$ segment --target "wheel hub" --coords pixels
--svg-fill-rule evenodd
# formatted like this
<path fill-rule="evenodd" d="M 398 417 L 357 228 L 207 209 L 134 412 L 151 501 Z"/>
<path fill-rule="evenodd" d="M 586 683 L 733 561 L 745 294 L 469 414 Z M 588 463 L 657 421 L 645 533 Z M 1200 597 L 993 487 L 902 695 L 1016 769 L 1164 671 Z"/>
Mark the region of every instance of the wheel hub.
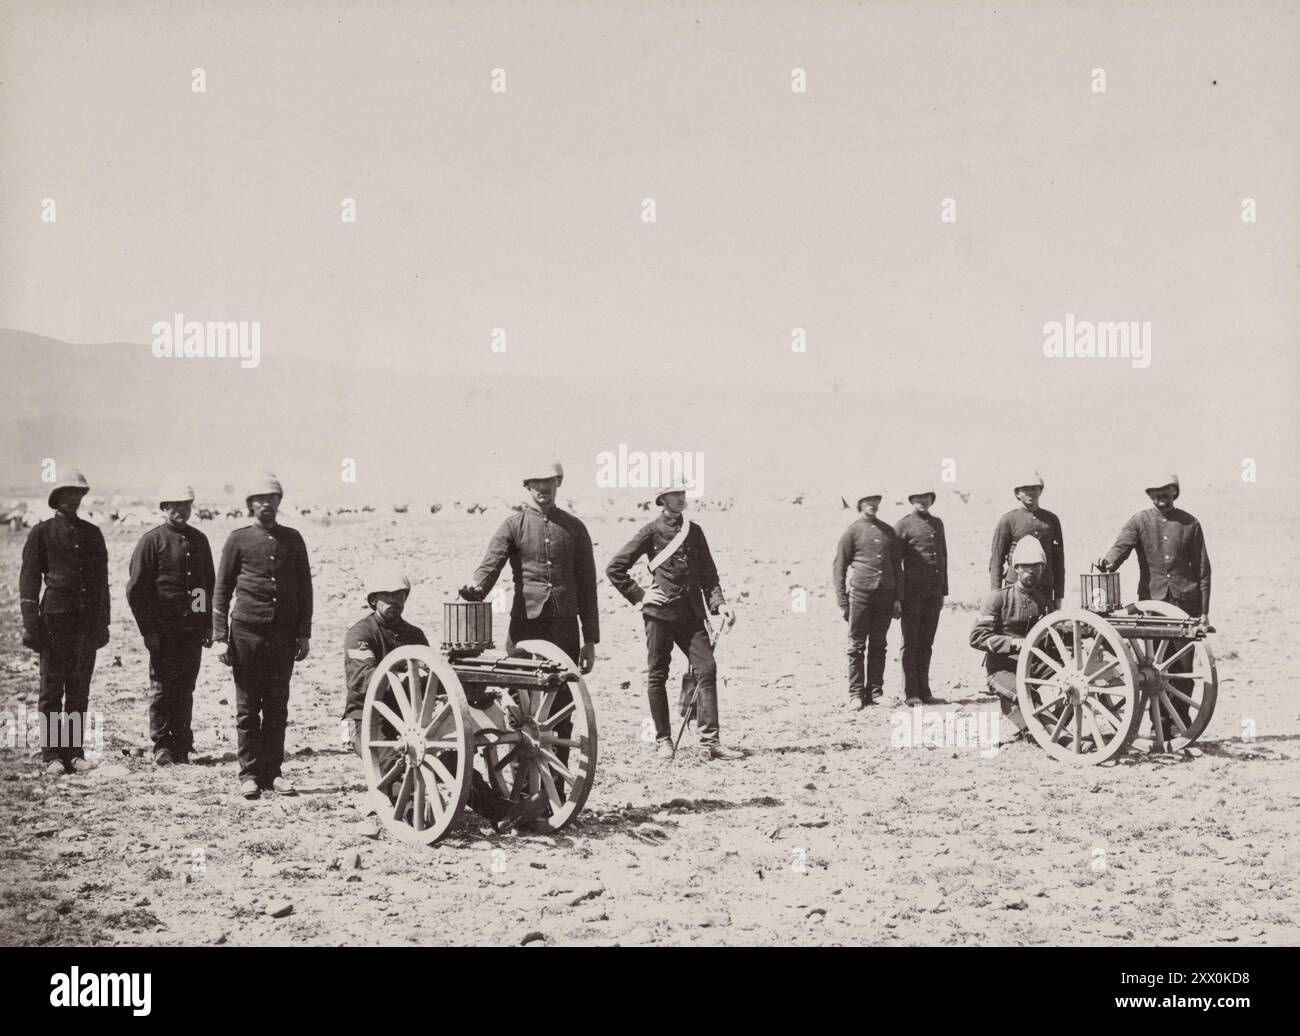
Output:
<path fill-rule="evenodd" d="M 521 755 L 532 757 L 540 755 L 542 743 L 541 736 L 541 728 L 532 716 L 517 710 L 512 709 L 510 715 L 510 725 L 519 735 L 517 746 Z"/>
<path fill-rule="evenodd" d="M 399 733 L 402 743 L 402 749 L 411 767 L 418 767 L 422 762 L 426 753 L 424 730 L 417 724 L 410 724 Z"/>

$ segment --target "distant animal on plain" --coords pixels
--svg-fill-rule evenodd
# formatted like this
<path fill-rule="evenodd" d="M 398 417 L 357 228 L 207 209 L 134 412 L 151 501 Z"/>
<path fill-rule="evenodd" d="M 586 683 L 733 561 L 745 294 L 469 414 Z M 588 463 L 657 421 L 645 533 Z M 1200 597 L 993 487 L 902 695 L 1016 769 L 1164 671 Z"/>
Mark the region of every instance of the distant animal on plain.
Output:
<path fill-rule="evenodd" d="M 408 504 L 394 504 L 392 507 L 394 513 L 403 514 L 407 513 L 409 509 Z M 373 508 L 365 508 L 365 510 L 373 510 Z"/>

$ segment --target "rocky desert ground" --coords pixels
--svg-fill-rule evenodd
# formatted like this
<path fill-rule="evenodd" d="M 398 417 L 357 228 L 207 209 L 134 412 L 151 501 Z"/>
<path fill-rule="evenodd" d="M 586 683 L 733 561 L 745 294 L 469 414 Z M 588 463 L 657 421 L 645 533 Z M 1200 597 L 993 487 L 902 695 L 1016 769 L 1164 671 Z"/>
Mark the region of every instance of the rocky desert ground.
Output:
<path fill-rule="evenodd" d="M 501 511 L 294 519 L 311 548 L 318 602 L 311 657 L 294 673 L 286 770 L 302 794 L 247 803 L 236 794 L 230 670 L 206 659 L 195 698 L 196 763 L 159 772 L 146 755 L 147 658 L 122 596 L 130 550 L 139 530 L 107 529 L 114 596 L 112 639 L 99 656 L 90 706 L 103 715 L 103 753 L 92 773 L 50 780 L 21 742 L 0 756 L 0 942 L 8 944 L 616 944 L 1295 944 L 1300 905 L 1295 835 L 1300 789 L 1300 708 L 1295 695 L 1300 559 L 1291 499 L 1248 485 L 1181 500 L 1205 524 L 1214 569 L 1213 642 L 1220 673 L 1219 709 L 1198 746 L 1181 754 L 1153 755 L 1141 741 L 1112 765 L 1075 768 L 1052 761 L 1032 743 L 988 745 L 935 734 L 937 720 L 914 721 L 899 699 L 898 626 L 892 628 L 886 698 L 879 708 L 844 713 L 843 627 L 828 583 L 833 544 L 851 515 L 828 501 L 771 502 L 698 512 L 740 619 L 721 648 L 723 738 L 749 752 L 742 762 L 656 764 L 644 735 L 643 640 L 639 619 L 603 579 L 601 656 L 590 679 L 601 741 L 595 788 L 579 821 L 558 835 L 497 834 L 472 815 L 438 847 L 417 850 L 379 836 L 356 804 L 364 788 L 358 761 L 338 746 L 343 632 L 360 614 L 359 579 L 371 558 L 382 552 L 404 559 L 415 583 L 407 614 L 437 641 L 442 601 L 472 571 Z M 934 682 L 950 732 L 997 715 L 967 636 L 985 580 L 989 531 L 1011 496 L 963 500 L 946 491 L 935 510 L 946 520 L 954 568 L 935 651 Z M 19 645 L 17 579 L 22 533 L 0 533 L 0 706 L 11 716 L 36 706 L 37 660 Z M 1045 496 L 1064 521 L 1071 583 L 1142 501 L 1136 494 L 1070 502 Z M 623 504 L 584 512 L 601 567 L 647 515 Z M 200 523 L 218 552 L 233 520 Z M 1124 567 L 1125 599 L 1135 596 L 1136 567 Z M 880 516 L 892 522 L 903 510 L 887 500 Z"/>

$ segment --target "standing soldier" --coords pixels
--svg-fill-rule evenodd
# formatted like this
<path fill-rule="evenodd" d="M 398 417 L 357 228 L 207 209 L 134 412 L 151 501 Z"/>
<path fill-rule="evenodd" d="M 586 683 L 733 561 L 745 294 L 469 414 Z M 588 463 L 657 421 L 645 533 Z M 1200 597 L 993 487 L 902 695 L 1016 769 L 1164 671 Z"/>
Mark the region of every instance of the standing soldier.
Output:
<path fill-rule="evenodd" d="M 664 509 L 661 515 L 641 529 L 610 561 L 605 572 L 616 589 L 641 611 L 645 622 L 648 658 L 647 690 L 656 739 L 656 753 L 662 760 L 672 758 L 673 750 L 666 685 L 674 643 L 687 657 L 697 680 L 698 726 L 701 755 L 706 759 L 732 760 L 744 757 L 742 752 L 726 748 L 720 742 L 715 658 L 705 615 L 705 599 L 710 614 L 722 614 L 724 623 L 733 623 L 735 614 L 725 600 L 709 546 L 702 529 L 682 516 L 687 504 L 685 486 L 677 483 L 657 496 L 654 503 Z M 653 581 L 648 592 L 630 575 L 630 568 L 645 555 Z"/>
<path fill-rule="evenodd" d="M 514 588 L 506 650 L 522 641 L 536 638 L 552 642 L 574 661 L 583 675 L 594 668 L 599 631 L 593 546 L 584 523 L 555 504 L 555 495 L 563 479 L 563 467 L 553 456 L 532 462 L 524 471 L 523 485 L 528 494 L 523 509 L 504 520 L 492 537 L 483 560 L 459 595 L 466 600 L 481 601 L 491 590 L 507 561 L 510 565 Z M 573 700 L 567 681 L 556 695 L 551 712 L 562 712 Z M 573 720 L 567 715 L 555 728 L 560 738 L 569 738 Z M 556 752 L 562 763 L 567 762 L 568 748 L 563 746 Z"/>
<path fill-rule="evenodd" d="M 839 607 L 849 627 L 848 651 L 849 673 L 849 709 L 859 710 L 873 703 L 876 694 L 882 694 L 890 619 L 901 617 L 904 597 L 904 585 L 899 538 L 893 528 L 876 517 L 881 498 L 881 493 L 873 491 L 859 497 L 856 505 L 860 515 L 841 535 L 833 565 L 833 583 Z M 863 665 L 864 649 L 866 653 L 865 687 Z"/>
<path fill-rule="evenodd" d="M 177 477 L 168 477 L 158 491 L 164 522 L 144 534 L 137 543 L 130 564 L 127 599 L 148 651 L 151 694 L 148 719 L 156 766 L 187 762 L 193 747 L 192 718 L 193 694 L 204 647 L 212 644 L 211 602 L 215 579 L 213 561 L 206 535 L 189 525 L 195 491 Z"/>
<path fill-rule="evenodd" d="M 914 510 L 898 521 L 894 529 L 900 542 L 904 580 L 904 599 L 901 620 L 903 641 L 902 658 L 906 704 L 913 705 L 930 702 L 933 696 L 929 680 L 929 673 L 933 644 L 944 600 L 948 593 L 946 540 L 943 521 L 929 511 L 937 498 L 932 488 L 907 497 Z"/>
<path fill-rule="evenodd" d="M 23 550 L 19 587 L 24 645 L 40 655 L 39 713 L 42 723 L 42 759 L 47 774 L 54 776 L 91 769 L 84 750 L 88 702 L 96 652 L 109 641 L 110 603 L 105 540 L 97 527 L 76 515 L 89 486 L 82 472 L 70 467 L 52 488 L 47 501 L 56 514 L 32 528 Z"/>
<path fill-rule="evenodd" d="M 1154 506 L 1133 515 L 1123 527 L 1110 551 L 1095 563 L 1100 571 L 1115 571 L 1135 550 L 1139 568 L 1138 599 L 1170 602 L 1204 623 L 1208 623 L 1211 582 L 1211 569 L 1201 526 L 1194 517 L 1173 505 L 1181 493 L 1177 474 L 1157 476 L 1159 483 L 1144 490 Z"/>
<path fill-rule="evenodd" d="M 1032 536 L 1024 536 L 1017 542 L 1010 559 L 1015 580 L 1012 585 L 997 589 L 986 595 L 981 604 L 980 613 L 970 635 L 970 646 L 984 652 L 988 687 L 998 696 L 1003 714 L 1011 720 L 1022 735 L 1028 729 L 1018 706 L 1016 675 L 1019 656 L 1027 632 L 1043 617 L 1054 609 L 1039 587 L 1045 568 L 1045 554 L 1039 540 Z"/>
<path fill-rule="evenodd" d="M 575 661 L 584 675 L 593 669 L 599 637 L 595 566 L 591 539 L 583 522 L 555 505 L 555 495 L 563 479 L 563 469 L 558 460 L 547 458 L 527 466 L 523 483 L 528 495 L 524 508 L 503 521 L 492 538 L 482 562 L 460 594 L 466 600 L 481 601 L 491 590 L 507 561 L 511 568 L 514 590 L 508 634 L 508 648 L 523 640 L 535 638 L 552 641 Z"/>
<path fill-rule="evenodd" d="M 213 638 L 224 664 L 232 666 L 235 683 L 240 789 L 246 799 L 257 799 L 263 789 L 287 795 L 297 794 L 291 783 L 281 775 L 291 676 L 295 662 L 308 657 L 313 606 L 312 582 L 306 545 L 298 531 L 277 523 L 277 511 L 283 495 L 282 485 L 272 472 L 255 474 L 247 488 L 246 503 L 256 521 L 231 533 L 224 546 L 216 579 L 213 610 Z"/>
<path fill-rule="evenodd" d="M 1039 500 L 1045 485 L 1041 477 L 1035 472 L 1013 488 L 1021 506 L 1006 513 L 999 520 L 994 530 L 990 559 L 990 588 L 995 591 L 1015 581 L 1009 560 L 1015 544 L 1027 534 L 1036 538 L 1042 546 L 1046 560 L 1041 581 L 1038 585 L 1039 592 L 1053 603 L 1055 611 L 1061 608 L 1065 582 L 1063 538 L 1060 520 L 1055 514 L 1039 506 Z"/>

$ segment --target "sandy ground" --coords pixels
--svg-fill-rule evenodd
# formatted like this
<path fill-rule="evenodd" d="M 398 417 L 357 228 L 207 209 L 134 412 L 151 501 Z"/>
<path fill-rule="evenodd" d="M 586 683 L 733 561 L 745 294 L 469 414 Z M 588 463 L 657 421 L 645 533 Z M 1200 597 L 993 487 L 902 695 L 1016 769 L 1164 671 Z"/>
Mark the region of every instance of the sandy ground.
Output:
<path fill-rule="evenodd" d="M 471 815 L 437 848 L 418 850 L 373 836 L 355 801 L 364 789 L 357 759 L 338 747 L 343 631 L 358 615 L 360 572 L 378 551 L 404 558 L 417 582 L 407 613 L 437 641 L 441 600 L 470 573 L 501 514 L 376 516 L 367 521 L 298 521 L 312 552 L 318 599 L 312 655 L 294 674 L 286 770 L 303 794 L 246 803 L 236 795 L 230 671 L 206 659 L 195 698 L 198 765 L 159 771 L 134 750 L 146 745 L 146 655 L 121 595 L 135 530 L 108 532 L 115 612 L 111 643 L 100 653 L 90 706 L 104 714 L 104 756 L 91 774 L 47 779 L 27 747 L 0 752 L 0 939 L 5 944 L 320 944 L 423 943 L 815 944 L 1296 943 L 1300 893 L 1293 834 L 1300 791 L 1300 717 L 1295 700 L 1298 550 L 1291 512 L 1236 495 L 1188 505 L 1206 523 L 1214 565 L 1220 706 L 1197 751 L 1156 757 L 1136 746 L 1111 766 L 1075 768 L 1052 761 L 1034 745 L 899 744 L 910 718 L 899 702 L 898 626 L 892 627 L 885 707 L 844 714 L 843 626 L 828 585 L 831 551 L 849 513 L 792 506 L 699 513 L 741 620 L 721 650 L 723 739 L 750 751 L 742 762 L 656 766 L 645 732 L 643 641 L 639 619 L 601 578 L 603 641 L 592 678 L 601 742 L 596 784 L 580 820 L 557 836 L 497 835 Z M 934 684 L 946 711 L 977 720 L 997 707 L 984 689 L 979 655 L 965 643 L 982 584 L 995 502 L 963 508 L 953 500 L 946 512 L 954 572 L 935 652 Z M 36 659 L 19 646 L 16 582 L 22 536 L 0 533 L 0 708 L 36 707 Z M 1131 505 L 1080 513 L 1063 510 L 1072 573 L 1106 547 Z M 643 518 L 587 517 L 601 568 Z M 217 552 L 234 522 L 203 524 Z M 1123 586 L 1131 599 L 1137 577 L 1130 561 Z"/>

